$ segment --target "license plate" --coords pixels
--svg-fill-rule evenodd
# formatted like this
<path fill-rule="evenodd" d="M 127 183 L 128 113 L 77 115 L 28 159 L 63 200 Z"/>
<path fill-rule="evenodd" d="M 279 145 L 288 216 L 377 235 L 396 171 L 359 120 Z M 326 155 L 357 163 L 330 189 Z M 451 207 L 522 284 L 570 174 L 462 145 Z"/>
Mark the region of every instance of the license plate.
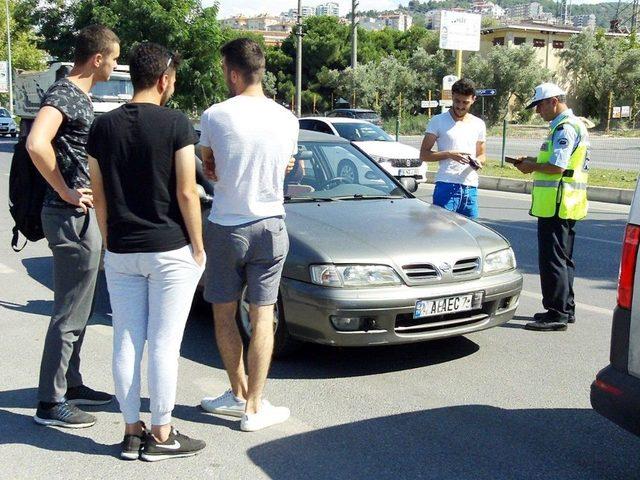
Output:
<path fill-rule="evenodd" d="M 416 302 L 414 314 L 414 318 L 420 318 L 425 317 L 472 310 L 473 306 L 473 293 L 463 295 L 424 300 L 420 300 Z"/>
<path fill-rule="evenodd" d="M 399 172 L 399 176 L 412 176 L 416 175 L 416 170 L 414 169 L 400 169 Z"/>

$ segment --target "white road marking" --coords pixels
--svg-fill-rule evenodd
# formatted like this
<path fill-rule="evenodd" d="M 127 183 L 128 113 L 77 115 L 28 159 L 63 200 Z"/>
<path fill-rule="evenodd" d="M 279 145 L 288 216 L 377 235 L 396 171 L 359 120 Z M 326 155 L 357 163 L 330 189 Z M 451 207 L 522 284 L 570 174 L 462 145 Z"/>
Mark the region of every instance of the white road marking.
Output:
<path fill-rule="evenodd" d="M 576 302 L 576 308 L 589 311 L 595 313 L 607 315 L 608 317 L 612 315 L 613 310 L 614 306 L 610 308 L 604 308 L 596 306 L 583 303 Z M 542 295 L 536 292 L 522 290 L 520 295 L 526 297 L 538 300 L 542 300 Z"/>
<path fill-rule="evenodd" d="M 8 274 L 15 273 L 15 270 L 14 270 L 6 265 L 0 263 L 0 274 Z"/>
<path fill-rule="evenodd" d="M 622 238 L 618 241 L 609 240 L 592 237 L 587 236 L 577 235 L 575 240 L 584 240 L 600 242 L 618 246 L 622 246 Z M 536 232 L 537 234 L 537 229 L 535 228 L 512 225 L 504 223 L 499 226 L 501 227 L 532 232 Z M 495 228 L 491 223 L 491 221 L 487 221 L 487 225 L 493 228 Z"/>

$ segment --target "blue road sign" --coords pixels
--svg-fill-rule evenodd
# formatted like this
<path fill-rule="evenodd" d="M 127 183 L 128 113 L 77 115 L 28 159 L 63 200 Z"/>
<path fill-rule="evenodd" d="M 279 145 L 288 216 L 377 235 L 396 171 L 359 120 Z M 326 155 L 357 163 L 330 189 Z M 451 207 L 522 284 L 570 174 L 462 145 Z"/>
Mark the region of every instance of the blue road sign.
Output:
<path fill-rule="evenodd" d="M 497 89 L 477 89 L 476 92 L 476 96 L 482 97 L 489 96 L 495 96 L 497 91 L 495 90 Z"/>

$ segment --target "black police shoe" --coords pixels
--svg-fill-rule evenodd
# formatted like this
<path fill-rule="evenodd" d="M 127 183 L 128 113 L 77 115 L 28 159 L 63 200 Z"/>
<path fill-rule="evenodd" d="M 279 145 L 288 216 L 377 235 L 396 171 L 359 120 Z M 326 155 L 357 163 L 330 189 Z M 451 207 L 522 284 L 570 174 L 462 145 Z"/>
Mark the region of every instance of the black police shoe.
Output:
<path fill-rule="evenodd" d="M 41 403 L 38 406 L 34 421 L 39 424 L 49 426 L 56 426 L 68 428 L 84 428 L 93 426 L 96 421 L 96 417 L 85 412 L 73 405 L 66 402 L 57 403 L 47 408 L 46 406 Z"/>
<path fill-rule="evenodd" d="M 533 316 L 534 321 L 538 321 L 543 319 L 550 314 L 546 311 L 544 312 L 535 313 Z M 576 319 L 574 314 L 570 314 L 567 321 L 570 325 L 571 324 L 575 323 Z"/>
<path fill-rule="evenodd" d="M 153 462 L 173 458 L 179 458 L 193 456 L 200 452 L 206 445 L 204 441 L 189 438 L 185 435 L 181 434 L 173 427 L 167 440 L 163 442 L 159 442 L 153 435 L 148 435 L 142 452 L 140 457 L 144 460 Z"/>
<path fill-rule="evenodd" d="M 562 331 L 567 330 L 568 319 L 557 319 L 553 320 L 549 319 L 540 319 L 540 320 L 527 323 L 524 327 L 525 329 L 535 331 Z"/>
<path fill-rule="evenodd" d="M 112 395 L 107 393 L 94 390 L 84 385 L 80 385 L 80 386 L 68 388 L 65 397 L 68 403 L 74 405 L 102 405 L 110 403 L 113 399 Z"/>

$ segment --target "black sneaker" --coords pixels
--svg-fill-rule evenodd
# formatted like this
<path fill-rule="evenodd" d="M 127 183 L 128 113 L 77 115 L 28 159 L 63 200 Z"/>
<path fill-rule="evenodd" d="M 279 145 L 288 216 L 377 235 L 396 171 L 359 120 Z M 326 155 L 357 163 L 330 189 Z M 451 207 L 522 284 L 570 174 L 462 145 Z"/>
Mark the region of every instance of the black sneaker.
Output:
<path fill-rule="evenodd" d="M 535 313 L 533 317 L 534 321 L 539 321 L 545 319 L 548 314 L 548 312 L 538 312 L 540 313 Z M 575 315 L 569 314 L 568 318 L 567 323 L 571 324 L 575 323 L 576 319 L 575 320 Z"/>
<path fill-rule="evenodd" d="M 96 417 L 85 412 L 67 402 L 62 402 L 54 405 L 49 408 L 45 408 L 41 403 L 38 406 L 34 421 L 39 424 L 49 426 L 58 426 L 68 428 L 84 428 L 93 426 L 96 421 Z"/>
<path fill-rule="evenodd" d="M 144 460 L 152 462 L 173 458 L 177 458 L 193 456 L 205 448 L 206 445 L 204 441 L 192 439 L 180 433 L 173 427 L 168 438 L 165 442 L 159 442 L 152 435 L 148 435 L 142 452 L 140 456 Z"/>
<path fill-rule="evenodd" d="M 532 322 L 525 324 L 524 328 L 528 330 L 537 331 L 563 331 L 567 330 L 567 319 L 560 319 L 556 320 L 540 320 Z"/>
<path fill-rule="evenodd" d="M 68 388 L 67 392 L 65 396 L 68 403 L 74 405 L 102 405 L 110 403 L 113 399 L 112 395 L 105 392 L 96 391 L 84 385 L 76 387 Z"/>
<path fill-rule="evenodd" d="M 134 460 L 138 459 L 147 439 L 148 434 L 144 422 L 140 422 L 142 428 L 142 432 L 140 436 L 131 434 L 125 434 L 124 438 L 121 444 L 121 449 L 120 458 L 127 460 Z"/>

